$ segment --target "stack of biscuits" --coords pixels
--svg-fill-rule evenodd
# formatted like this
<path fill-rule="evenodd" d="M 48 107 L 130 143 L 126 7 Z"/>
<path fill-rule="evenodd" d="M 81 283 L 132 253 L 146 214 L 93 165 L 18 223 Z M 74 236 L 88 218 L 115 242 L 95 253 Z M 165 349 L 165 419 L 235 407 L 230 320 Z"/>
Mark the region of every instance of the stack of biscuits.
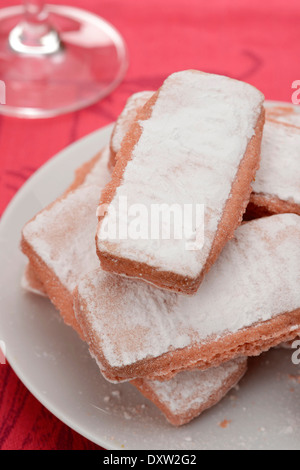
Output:
<path fill-rule="evenodd" d="M 263 94 L 249 84 L 222 76 L 187 70 L 170 75 L 158 90 L 138 93 L 130 97 L 113 130 L 109 144 L 77 171 L 72 185 L 55 201 L 36 215 L 23 229 L 21 247 L 29 261 L 22 282 L 26 290 L 49 297 L 64 319 L 87 344 L 104 377 L 112 383 L 130 382 L 160 408 L 170 423 L 176 426 L 185 424 L 219 401 L 246 373 L 247 359 L 300 335 L 300 118 L 292 108 L 269 108 L 265 114 Z M 170 237 L 163 237 L 159 219 L 136 218 L 136 204 L 149 214 L 154 206 L 180 208 L 199 205 L 203 208 L 202 217 L 196 218 L 187 231 L 186 217 L 170 219 Z M 146 223 L 150 232 L 160 236 L 137 236 L 146 231 Z"/>

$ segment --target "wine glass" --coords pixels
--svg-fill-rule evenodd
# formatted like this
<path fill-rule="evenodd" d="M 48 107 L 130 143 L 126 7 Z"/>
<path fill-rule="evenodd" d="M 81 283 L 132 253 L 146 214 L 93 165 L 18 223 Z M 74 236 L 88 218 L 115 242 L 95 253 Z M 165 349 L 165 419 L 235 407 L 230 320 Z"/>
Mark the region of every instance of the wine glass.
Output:
<path fill-rule="evenodd" d="M 120 83 L 127 69 L 127 52 L 123 39 L 114 27 L 104 20 L 84 10 L 67 6 L 45 5 L 42 0 L 24 0 L 23 5 L 0 9 L 0 79 L 2 102 L 0 106 L 0 113 L 19 117 L 36 118 L 50 117 L 76 110 L 94 103 L 108 94 Z M 5 91 L 5 105 L 3 96 Z"/>

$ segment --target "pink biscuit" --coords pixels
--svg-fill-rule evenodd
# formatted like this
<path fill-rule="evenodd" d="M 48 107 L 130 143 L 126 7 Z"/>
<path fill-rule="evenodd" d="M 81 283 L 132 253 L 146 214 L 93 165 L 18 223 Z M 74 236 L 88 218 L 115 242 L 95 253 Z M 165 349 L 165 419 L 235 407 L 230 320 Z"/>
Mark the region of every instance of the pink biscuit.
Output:
<path fill-rule="evenodd" d="M 300 217 L 293 214 L 284 214 L 255 220 L 239 227 L 233 240 L 228 243 L 216 264 L 207 276 L 196 295 L 191 297 L 168 292 L 139 282 L 105 273 L 100 269 L 84 277 L 78 285 L 75 308 L 76 317 L 92 354 L 96 359 L 102 372 L 108 380 L 115 381 L 131 380 L 137 377 L 169 377 L 183 369 L 196 368 L 207 369 L 239 356 L 257 355 L 272 347 L 296 337 L 300 330 Z"/>
<path fill-rule="evenodd" d="M 207 272 L 218 257 L 224 246 L 240 222 L 250 197 L 251 183 L 259 164 L 262 129 L 264 121 L 263 94 L 248 84 L 220 76 L 193 71 L 185 71 L 170 75 L 162 86 L 144 106 L 123 140 L 111 180 L 102 193 L 100 207 L 109 207 L 104 215 L 100 213 L 97 237 L 97 251 L 103 269 L 118 274 L 135 277 L 163 288 L 188 294 L 195 293 Z M 148 209 L 151 205 L 174 205 L 182 207 L 186 204 L 203 204 L 205 208 L 205 230 L 203 249 L 187 250 L 186 245 L 191 240 L 191 234 L 186 233 L 184 221 L 182 225 L 183 237 L 137 239 L 132 237 L 107 238 L 106 228 L 120 225 L 127 218 L 127 207 L 134 206 L 137 202 Z M 195 225 L 193 235 L 196 239 L 204 226 L 201 221 Z M 121 199 L 126 199 L 126 208 L 120 204 Z M 129 220 L 125 228 L 130 229 Z"/>
<path fill-rule="evenodd" d="M 151 400 L 165 415 L 167 419 L 172 425 L 179 426 L 187 423 L 199 415 L 204 411 L 218 403 L 228 392 L 232 388 L 238 383 L 245 373 L 247 369 L 247 358 L 239 358 L 223 364 L 217 368 L 212 368 L 208 370 L 204 371 L 195 370 L 182 372 L 175 377 L 168 381 L 161 381 L 145 379 L 137 379 L 132 382 L 141 392 L 144 396 Z"/>

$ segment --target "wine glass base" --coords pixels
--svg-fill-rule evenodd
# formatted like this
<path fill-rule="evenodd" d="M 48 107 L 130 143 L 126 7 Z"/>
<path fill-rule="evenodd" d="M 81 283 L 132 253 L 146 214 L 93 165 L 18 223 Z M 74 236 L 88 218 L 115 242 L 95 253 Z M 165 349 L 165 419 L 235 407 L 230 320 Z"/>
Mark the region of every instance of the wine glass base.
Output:
<path fill-rule="evenodd" d="M 12 116 L 31 118 L 46 118 L 77 110 L 95 103 L 110 93 L 120 82 L 124 76 L 128 66 L 126 46 L 120 34 L 106 21 L 86 11 L 72 7 L 47 5 L 50 23 L 59 33 L 62 45 L 61 49 L 53 54 L 20 54 L 13 51 L 9 45 L 9 34 L 17 24 L 21 21 L 24 10 L 21 6 L 5 8 L 0 10 L 0 81 L 0 113 Z"/>

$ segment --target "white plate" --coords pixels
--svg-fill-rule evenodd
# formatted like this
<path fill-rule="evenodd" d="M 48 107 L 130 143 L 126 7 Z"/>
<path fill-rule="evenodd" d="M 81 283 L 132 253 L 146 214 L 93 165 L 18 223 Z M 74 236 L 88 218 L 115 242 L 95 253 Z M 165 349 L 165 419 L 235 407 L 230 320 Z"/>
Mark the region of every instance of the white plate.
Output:
<path fill-rule="evenodd" d="M 256 448 L 273 449 L 300 449 L 300 385 L 292 381 L 288 374 L 295 375 L 300 373 L 299 367 L 292 364 L 290 351 L 274 350 L 259 358 L 251 360 L 248 374 L 240 384 L 239 390 L 234 390 L 218 405 L 184 427 L 177 429 L 170 426 L 160 412 L 130 384 L 111 385 L 102 378 L 95 363 L 90 357 L 86 346 L 69 327 L 65 326 L 57 313 L 48 300 L 23 292 L 20 287 L 20 279 L 26 262 L 19 250 L 20 233 L 24 223 L 43 207 L 58 196 L 72 180 L 73 170 L 98 152 L 108 141 L 111 130 L 110 126 L 88 136 L 65 150 L 41 168 L 22 188 L 6 210 L 0 225 L 0 339 L 6 343 L 8 360 L 20 379 L 40 402 L 55 415 L 72 428 L 92 441 L 107 449 L 252 449 Z M 225 430 L 218 425 L 225 418 L 231 422 Z"/>

